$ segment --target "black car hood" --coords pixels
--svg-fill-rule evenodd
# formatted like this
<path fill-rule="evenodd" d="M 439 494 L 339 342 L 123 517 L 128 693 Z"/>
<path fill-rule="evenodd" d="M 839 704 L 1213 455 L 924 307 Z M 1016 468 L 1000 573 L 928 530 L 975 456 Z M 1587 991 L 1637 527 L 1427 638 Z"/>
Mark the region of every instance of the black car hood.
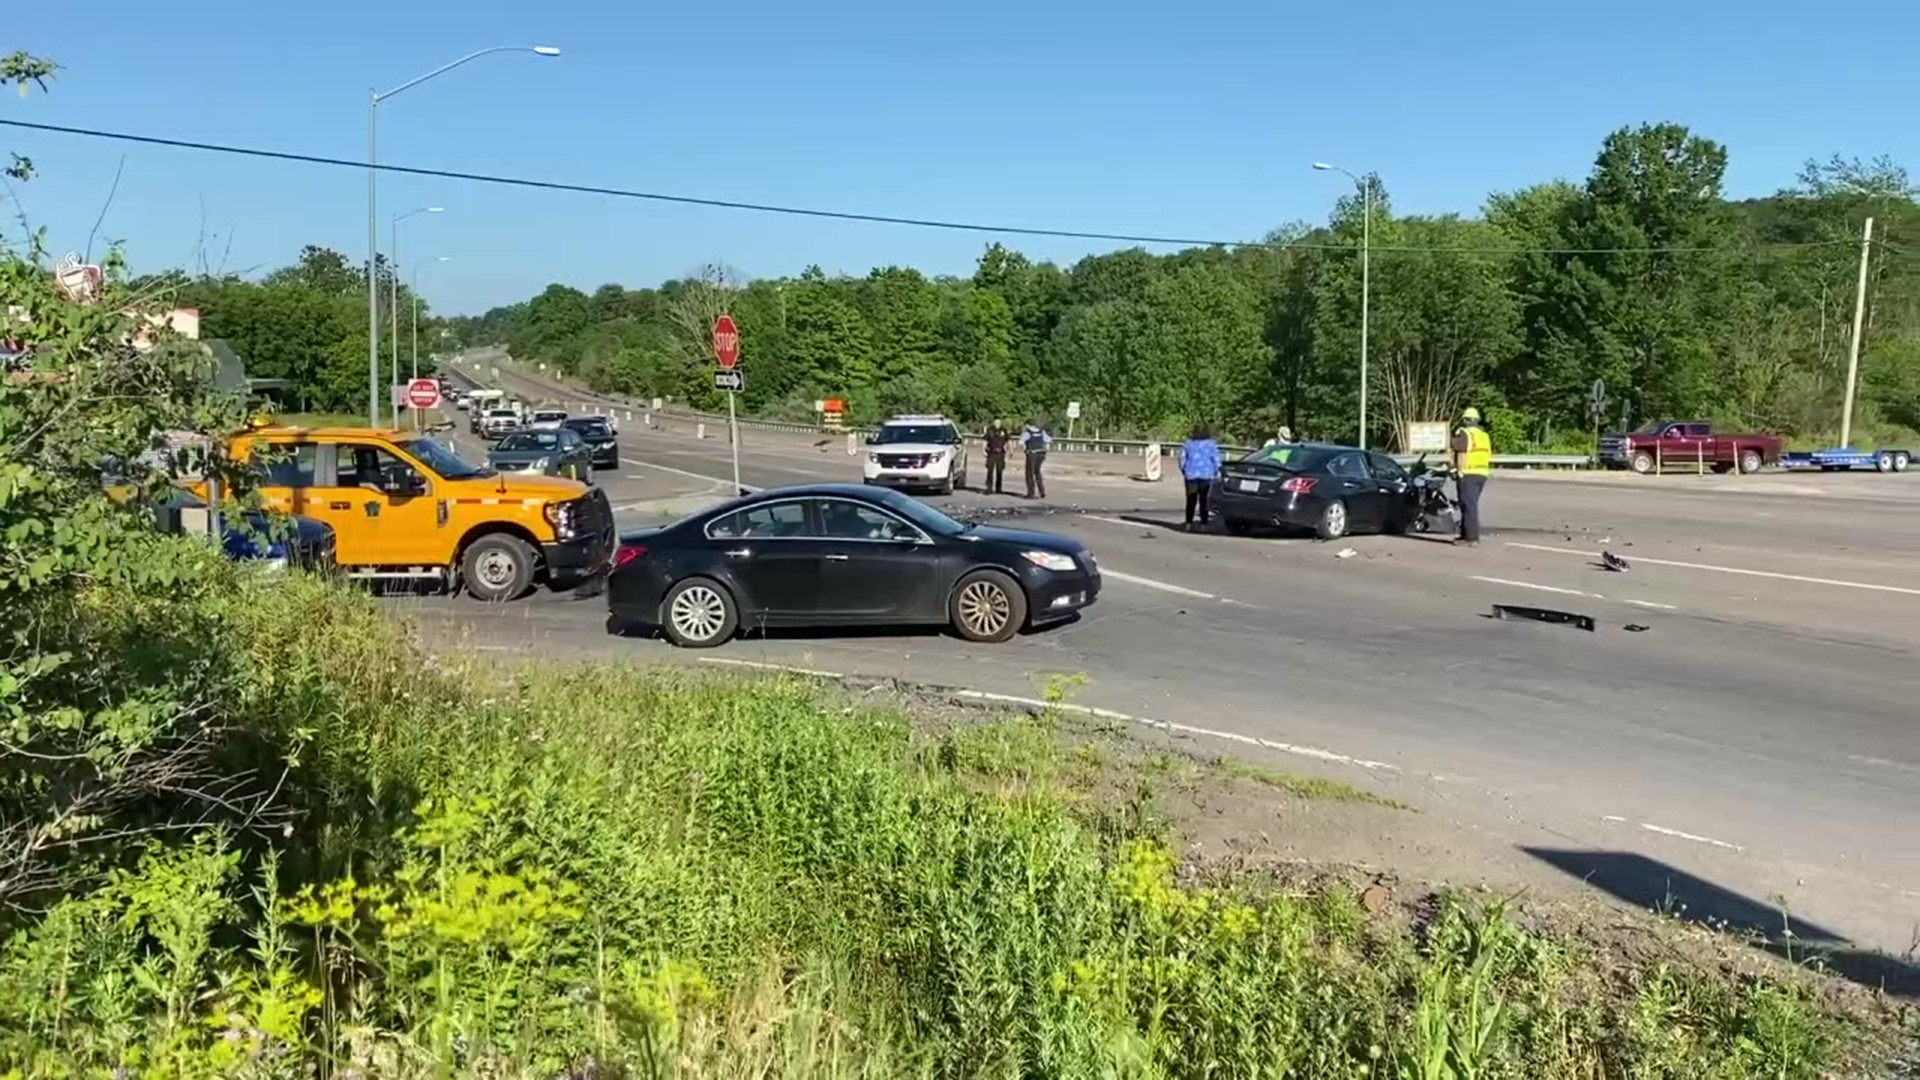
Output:
<path fill-rule="evenodd" d="M 1085 545 L 1077 539 L 1057 534 L 1033 530 L 1015 529 L 980 524 L 961 534 L 961 539 L 972 537 L 978 539 L 1067 554 L 1077 554 L 1085 550 Z"/>

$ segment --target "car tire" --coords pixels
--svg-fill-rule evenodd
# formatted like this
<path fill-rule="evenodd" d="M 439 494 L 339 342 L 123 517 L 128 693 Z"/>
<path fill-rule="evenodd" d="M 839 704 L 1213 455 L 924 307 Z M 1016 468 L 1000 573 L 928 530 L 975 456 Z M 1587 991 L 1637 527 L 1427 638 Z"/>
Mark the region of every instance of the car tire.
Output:
<path fill-rule="evenodd" d="M 461 577 L 468 595 L 483 602 L 502 603 L 517 600 L 532 588 L 538 559 L 531 545 L 512 534 L 496 533 L 480 537 L 468 546 L 461 556 Z"/>
<path fill-rule="evenodd" d="M 1877 454 L 1874 462 L 1876 471 L 1883 473 L 1891 473 L 1894 469 L 1894 459 L 1892 454 L 1884 451 Z"/>
<path fill-rule="evenodd" d="M 1908 452 L 1904 451 L 1899 451 L 1895 453 L 1894 468 L 1895 472 L 1905 472 L 1910 463 L 1910 456 Z"/>
<path fill-rule="evenodd" d="M 1743 474 L 1752 474 L 1757 472 L 1764 466 L 1764 456 L 1758 449 L 1746 448 L 1740 452 L 1738 463 L 1739 471 Z"/>
<path fill-rule="evenodd" d="M 949 599 L 949 620 L 957 634 L 969 641 L 988 643 L 1003 643 L 1017 634 L 1026 622 L 1028 605 L 1024 591 L 1010 576 L 994 570 L 978 570 L 964 576 L 956 585 Z"/>
<path fill-rule="evenodd" d="M 1641 475 L 1649 475 L 1655 471 L 1657 463 L 1653 455 L 1645 451 L 1635 451 L 1629 460 L 1629 468 L 1635 473 Z"/>
<path fill-rule="evenodd" d="M 1349 525 L 1349 515 L 1345 501 L 1336 499 L 1328 502 L 1323 509 L 1314 529 L 1316 536 L 1321 540 L 1334 540 L 1346 535 Z"/>
<path fill-rule="evenodd" d="M 953 494 L 956 488 L 956 480 L 950 475 L 947 479 L 941 482 L 935 489 L 938 494 L 945 496 L 949 496 Z"/>
<path fill-rule="evenodd" d="M 662 602 L 659 623 L 668 638 L 676 645 L 687 648 L 710 648 L 731 639 L 738 630 L 739 620 L 737 605 L 726 587 L 711 578 L 695 577 L 676 583 L 668 592 Z"/>

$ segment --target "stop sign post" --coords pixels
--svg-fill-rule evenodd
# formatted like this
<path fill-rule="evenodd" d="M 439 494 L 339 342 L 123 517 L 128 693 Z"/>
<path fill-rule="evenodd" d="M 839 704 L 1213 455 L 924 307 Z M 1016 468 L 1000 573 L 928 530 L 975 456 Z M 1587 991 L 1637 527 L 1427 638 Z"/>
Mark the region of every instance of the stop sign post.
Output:
<path fill-rule="evenodd" d="M 417 378 L 410 381 L 407 387 L 406 396 L 408 405 L 417 410 L 428 410 L 438 406 L 441 399 L 440 389 L 436 381 L 430 378 Z"/>
<path fill-rule="evenodd" d="M 733 372 L 739 365 L 740 342 L 738 327 L 731 315 L 722 313 L 715 319 L 712 330 L 712 348 L 717 363 L 722 371 Z M 747 493 L 741 488 L 739 461 L 740 444 L 736 408 L 737 389 L 729 388 L 726 392 L 729 416 L 729 439 L 731 448 L 734 486 L 737 494 Z M 744 380 L 736 380 L 733 385 L 737 388 Z"/>

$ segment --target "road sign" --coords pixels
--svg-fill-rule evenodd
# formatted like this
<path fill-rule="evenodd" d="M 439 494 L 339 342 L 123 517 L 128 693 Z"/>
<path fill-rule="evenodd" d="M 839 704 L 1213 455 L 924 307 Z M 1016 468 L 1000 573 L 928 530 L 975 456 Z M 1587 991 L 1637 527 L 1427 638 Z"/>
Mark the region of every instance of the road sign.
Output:
<path fill-rule="evenodd" d="M 723 370 L 714 372 L 714 389 L 735 393 L 741 392 L 744 388 L 744 372 L 736 368 Z"/>
<path fill-rule="evenodd" d="M 714 355 L 719 366 L 723 369 L 732 370 L 739 364 L 739 332 L 734 320 L 729 314 L 722 314 L 715 319 L 712 332 L 712 343 Z"/>
<path fill-rule="evenodd" d="M 1449 433 L 1447 421 L 1420 422 L 1422 421 L 1408 422 L 1405 446 L 1407 453 L 1439 453 L 1447 451 L 1449 444 Z"/>
<path fill-rule="evenodd" d="M 1067 406 L 1067 417 L 1071 420 L 1077 420 L 1081 415 L 1081 403 L 1078 401 L 1070 401 Z"/>
<path fill-rule="evenodd" d="M 412 379 L 407 388 L 407 405 L 418 410 L 426 410 L 434 408 L 440 404 L 441 396 L 440 388 L 437 381 L 431 378 Z"/>

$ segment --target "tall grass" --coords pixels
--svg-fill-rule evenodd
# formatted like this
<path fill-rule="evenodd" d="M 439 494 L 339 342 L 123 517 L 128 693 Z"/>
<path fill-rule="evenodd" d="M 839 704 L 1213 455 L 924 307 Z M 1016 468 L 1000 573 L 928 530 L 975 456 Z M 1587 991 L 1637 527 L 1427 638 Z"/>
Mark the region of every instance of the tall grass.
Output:
<path fill-rule="evenodd" d="M 1448 898 L 1413 922 L 1369 915 L 1345 889 L 1278 890 L 1183 869 L 1166 838 L 1084 805 L 1060 780 L 1074 763 L 1043 725 L 1027 719 L 928 737 L 897 709 L 865 706 L 798 681 L 711 679 L 597 665 L 505 671 L 427 662 L 361 598 L 297 578 L 242 583 L 211 622 L 249 660 L 243 711 L 276 716 L 296 757 L 289 828 L 265 838 L 231 831 L 152 843 L 102 883 L 13 923 L 0 960 L 0 1065 L 24 1076 L 129 1073 L 160 1076 L 1343 1077 L 1816 1076 L 1834 1060 L 1843 1027 L 1790 983 L 1741 983 L 1679 965 L 1606 975 L 1577 949 L 1524 930 L 1499 906 Z"/>

